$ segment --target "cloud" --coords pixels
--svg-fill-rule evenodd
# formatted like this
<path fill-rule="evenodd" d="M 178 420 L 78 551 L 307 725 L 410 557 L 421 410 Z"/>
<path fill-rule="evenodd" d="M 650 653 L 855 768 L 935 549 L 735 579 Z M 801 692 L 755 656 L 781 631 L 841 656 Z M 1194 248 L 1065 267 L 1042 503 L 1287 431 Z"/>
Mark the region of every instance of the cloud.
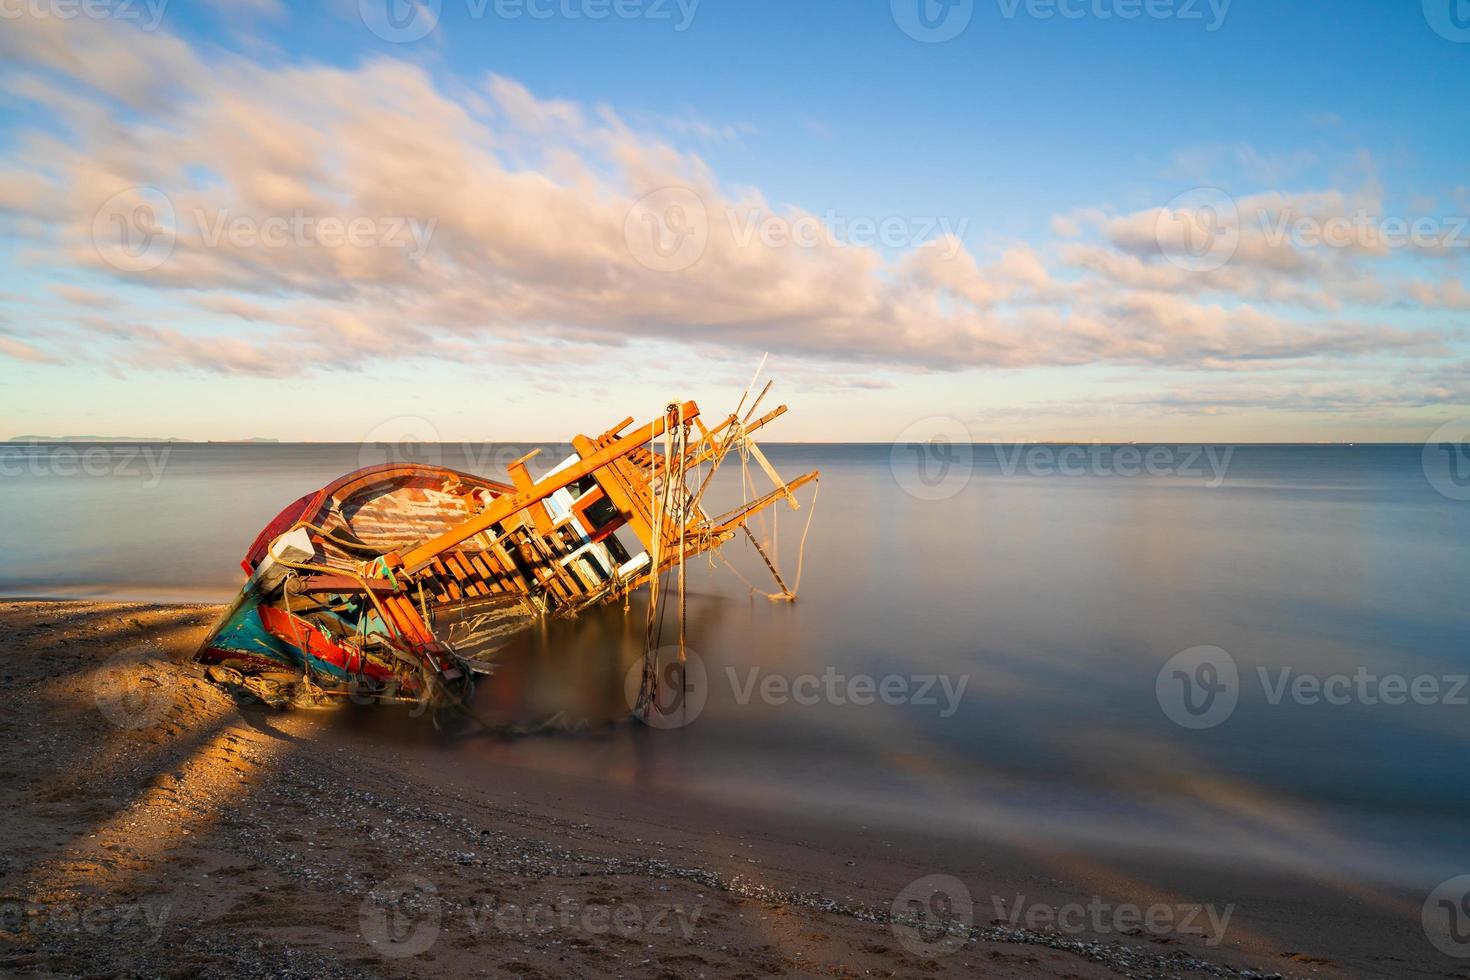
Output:
<path fill-rule="evenodd" d="M 543 133 L 559 129 L 576 130 L 586 126 L 581 107 L 573 102 L 537 99 L 524 85 L 503 76 L 491 75 L 486 86 L 492 98 L 514 127 L 529 133 Z"/>
<path fill-rule="evenodd" d="M 284 9 L 281 0 L 207 0 L 208 4 L 228 16 L 250 15 L 274 18 L 283 15 Z"/>
<path fill-rule="evenodd" d="M 1282 153 L 1263 152 L 1248 143 L 1211 144 L 1186 147 L 1175 150 L 1171 157 L 1171 164 L 1163 170 L 1165 175 L 1202 184 L 1219 183 L 1225 173 L 1240 175 L 1253 182 L 1271 185 L 1293 179 L 1317 162 L 1317 155 L 1310 151 L 1300 150 Z"/>
<path fill-rule="evenodd" d="M 163 31 L 145 32 L 121 23 L 88 18 L 36 17 L 7 18 L 5 30 L 0 32 L 0 51 L 15 63 L 51 71 L 86 87 L 101 97 L 116 99 L 138 109 L 147 109 L 173 98 L 182 83 L 195 81 L 206 73 L 206 68 L 185 42 Z"/>
<path fill-rule="evenodd" d="M 1403 290 L 1404 299 L 1409 304 L 1427 308 L 1454 310 L 1470 310 L 1470 292 L 1459 279 L 1446 279 L 1436 282 L 1416 280 L 1406 284 Z"/>
<path fill-rule="evenodd" d="M 540 98 L 516 80 L 496 75 L 450 90 L 418 66 L 382 56 L 345 68 L 199 52 L 177 38 L 104 21 L 13 21 L 0 44 L 16 64 L 59 85 L 27 81 L 17 91 L 48 106 L 65 130 L 27 135 L 0 174 L 0 203 L 43 266 L 113 277 L 150 292 L 155 321 L 94 329 L 134 365 L 272 376 L 354 367 L 391 358 L 469 358 L 536 349 L 570 359 L 648 339 L 730 352 L 772 350 L 812 361 L 930 370 L 1116 363 L 1192 368 L 1435 353 L 1442 337 L 1342 315 L 1345 303 L 1420 302 L 1417 286 L 1392 295 L 1353 266 L 1382 256 L 1370 247 L 1323 252 L 1273 238 L 1258 216 L 1330 215 L 1376 196 L 1329 190 L 1242 198 L 1240 246 L 1222 269 L 1200 274 L 1171 264 L 1161 255 L 1158 226 L 1173 215 L 1162 206 L 1121 213 L 1089 208 L 1053 219 L 1061 245 L 1016 243 L 978 259 L 959 236 L 918 216 L 848 216 L 912 231 L 912 240 L 897 250 L 855 244 L 825 218 L 725 184 L 697 154 L 633 127 L 611 107 Z M 750 231 L 768 224 L 821 230 L 806 243 L 773 243 Z M 692 240 L 693 260 L 667 261 Z M 350 241 L 340 231 L 361 224 L 366 235 Z M 225 319 L 225 331 L 207 332 L 210 317 Z"/>
<path fill-rule="evenodd" d="M 62 363 L 61 358 L 54 354 L 42 350 L 26 342 L 0 334 L 0 356 L 28 363 L 47 364 Z"/>
<path fill-rule="evenodd" d="M 1181 206 L 1159 206 L 1119 215 L 1091 212 L 1086 217 L 1066 216 L 1058 224 L 1076 240 L 1060 247 L 1061 260 L 1117 289 L 1221 296 L 1335 314 L 1347 305 L 1455 309 L 1464 286 L 1457 278 L 1399 288 L 1384 280 L 1379 271 L 1423 260 L 1462 257 L 1470 244 L 1464 219 L 1406 218 L 1389 214 L 1375 190 L 1356 191 L 1268 192 L 1230 200 L 1211 190 L 1211 211 L 1197 209 L 1191 200 Z M 1223 250 L 1218 261 L 1198 263 L 1169 261 L 1171 256 L 1188 256 L 1190 248 L 1217 247 Z"/>
<path fill-rule="evenodd" d="M 988 308 L 1026 292 L 1038 292 L 1049 284 L 1050 276 L 1040 257 L 1029 245 L 1022 244 L 1009 249 L 995 262 L 981 267 L 957 237 L 945 236 L 929 247 L 919 249 L 908 259 L 907 270 L 917 285 L 948 291 L 976 308 Z"/>
<path fill-rule="evenodd" d="M 52 284 L 49 288 L 51 292 L 72 305 L 96 309 L 105 309 L 113 307 L 118 303 L 116 297 L 97 290 L 72 285 L 60 284 Z"/>
<path fill-rule="evenodd" d="M 1459 378 L 1403 376 L 1392 383 L 1341 383 L 1301 382 L 1288 385 L 1257 385 L 1214 388 L 1204 392 L 1178 387 L 1161 396 L 1134 404 L 1156 407 L 1165 413 L 1212 415 L 1251 411 L 1377 415 L 1389 408 L 1424 408 L 1465 404 L 1470 398 L 1469 364 L 1461 364 Z"/>
<path fill-rule="evenodd" d="M 1321 380 L 1299 374 L 1267 380 L 1233 381 L 1202 386 L 1197 383 L 1165 385 L 1155 393 L 1140 398 L 1130 394 L 992 406 L 981 411 L 977 418 L 983 422 L 1043 419 L 1094 419 L 1104 414 L 1134 418 L 1170 416 L 1224 416 L 1254 413 L 1326 414 L 1381 419 L 1388 410 L 1442 408 L 1470 403 L 1470 360 L 1427 367 L 1408 368 L 1387 379 Z"/>

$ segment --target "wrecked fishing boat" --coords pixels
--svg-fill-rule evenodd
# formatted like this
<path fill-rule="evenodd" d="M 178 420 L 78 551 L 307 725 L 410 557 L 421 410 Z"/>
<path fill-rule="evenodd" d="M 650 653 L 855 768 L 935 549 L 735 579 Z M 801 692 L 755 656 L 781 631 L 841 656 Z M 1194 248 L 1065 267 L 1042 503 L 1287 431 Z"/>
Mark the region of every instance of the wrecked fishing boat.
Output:
<path fill-rule="evenodd" d="M 650 651 L 657 645 L 652 618 L 665 574 L 675 570 L 681 596 L 686 560 L 721 547 L 742 532 L 758 552 L 780 588 L 771 598 L 794 598 L 773 561 L 746 524 L 753 515 L 783 500 L 797 510 L 796 490 L 818 479 L 816 470 L 785 482 L 758 447 L 752 435 L 786 412 L 786 405 L 754 418 L 769 382 L 742 417 L 749 390 L 734 413 L 707 429 L 694 402 L 669 404 L 664 414 L 628 433 L 629 417 L 596 437 L 576 436 L 571 454 L 536 481 L 526 468 L 536 451 L 510 464 L 504 482 L 429 464 L 393 463 L 357 470 L 290 504 L 258 534 L 241 564 L 249 579 L 195 657 L 212 680 L 278 706 L 329 703 L 335 699 L 428 703 L 436 709 L 465 706 L 476 675 L 491 673 L 493 652 L 515 634 L 546 618 L 570 617 L 591 606 L 616 601 L 644 586 L 650 588 Z M 748 483 L 753 460 L 775 486 L 724 515 L 709 516 L 701 505 L 712 478 L 733 451 Z M 644 687 L 658 683 L 651 669 Z"/>

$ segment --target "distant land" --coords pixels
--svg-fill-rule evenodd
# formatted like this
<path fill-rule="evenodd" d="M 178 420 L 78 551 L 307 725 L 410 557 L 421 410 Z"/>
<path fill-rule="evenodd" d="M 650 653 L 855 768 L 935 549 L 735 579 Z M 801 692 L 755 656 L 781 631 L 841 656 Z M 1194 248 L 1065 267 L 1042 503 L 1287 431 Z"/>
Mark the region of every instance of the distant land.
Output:
<path fill-rule="evenodd" d="M 12 443 L 186 443 L 200 441 L 171 437 L 163 438 L 157 437 L 77 435 L 63 436 L 21 435 L 7 439 Z M 245 443 L 277 443 L 281 440 L 271 438 L 255 437 L 241 440 L 208 440 L 208 442 Z"/>

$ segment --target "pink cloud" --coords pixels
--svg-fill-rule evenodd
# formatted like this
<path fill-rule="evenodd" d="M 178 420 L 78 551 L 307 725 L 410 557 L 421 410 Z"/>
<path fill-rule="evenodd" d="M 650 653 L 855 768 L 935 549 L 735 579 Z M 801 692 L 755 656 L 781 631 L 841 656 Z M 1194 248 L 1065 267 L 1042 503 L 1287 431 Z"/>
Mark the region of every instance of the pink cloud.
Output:
<path fill-rule="evenodd" d="M 29 87 L 69 127 L 69 137 L 33 134 L 0 174 L 0 208 L 26 217 L 28 233 L 54 266 L 116 276 L 174 306 L 173 318 L 109 333 L 138 365 L 275 375 L 403 357 L 465 357 L 464 352 L 557 342 L 557 355 L 645 338 L 730 350 L 772 350 L 824 363 L 843 361 L 926 369 L 1144 363 L 1183 368 L 1438 351 L 1438 336 L 1340 316 L 1343 301 L 1373 302 L 1375 286 L 1352 269 L 1372 248 L 1321 254 L 1270 240 L 1255 216 L 1336 213 L 1354 201 L 1338 191 L 1246 197 L 1240 245 L 1225 267 L 1199 274 L 1162 261 L 1157 230 L 1163 207 L 1116 215 L 1089 210 L 1055 220 L 1062 247 L 1020 243 L 983 262 L 956 236 L 936 233 L 896 255 L 846 242 L 830 227 L 810 245 L 774 245 L 747 231 L 769 220 L 792 227 L 819 220 L 798 208 L 773 206 L 756 190 L 732 191 L 697 156 L 632 128 L 611 109 L 540 98 L 515 80 L 493 76 L 469 94 L 451 97 L 420 67 L 383 57 L 351 69 L 258 63 L 240 55 L 201 55 L 180 39 L 105 22 L 22 19 L 9 26 L 0 46 L 19 64 L 90 91 L 62 97 Z M 149 234 L 167 232 L 167 256 L 146 268 L 120 268 L 94 240 L 99 219 L 135 219 L 137 187 L 156 188 L 168 203 L 150 213 Z M 204 335 L 187 320 L 201 309 L 248 323 L 238 333 Z M 368 221 L 377 237 L 367 244 L 328 239 L 322 223 Z M 664 263 L 661 252 L 690 227 L 699 251 L 690 262 Z M 424 231 L 420 249 L 387 242 L 395 223 Z M 644 214 L 639 203 L 662 191 L 679 205 Z M 291 226 L 281 245 L 262 244 L 262 229 Z M 105 111 L 115 98 L 135 108 L 125 119 Z M 129 203 L 119 216 L 106 211 L 121 193 Z M 1310 312 L 1308 317 L 1281 315 L 1283 304 Z"/>

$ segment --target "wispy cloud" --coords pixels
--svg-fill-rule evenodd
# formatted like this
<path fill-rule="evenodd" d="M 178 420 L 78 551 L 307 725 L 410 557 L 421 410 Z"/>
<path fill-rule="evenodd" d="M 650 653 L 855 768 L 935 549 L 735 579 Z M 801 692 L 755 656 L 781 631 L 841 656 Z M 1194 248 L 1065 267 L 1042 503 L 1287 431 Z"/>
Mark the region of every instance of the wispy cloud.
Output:
<path fill-rule="evenodd" d="M 15 338 L 0 334 L 0 355 L 22 362 L 42 364 L 62 363 L 62 358 L 55 354 L 38 348 L 33 345 Z"/>
<path fill-rule="evenodd" d="M 732 351 L 771 350 L 812 361 L 929 370 L 1126 364 L 1194 370 L 1442 355 L 1448 334 L 1395 321 L 1402 309 L 1454 311 L 1470 307 L 1454 268 L 1399 286 L 1372 273 L 1373 263 L 1435 252 L 1425 248 L 1389 253 L 1369 240 L 1323 250 L 1278 233 L 1283 216 L 1321 221 L 1360 209 L 1383 211 L 1377 187 L 1264 192 L 1239 198 L 1239 238 L 1227 263 L 1203 271 L 1170 261 L 1160 227 L 1195 220 L 1163 204 L 1127 212 L 1095 207 L 1053 219 L 1055 239 L 982 250 L 918 215 L 852 215 L 877 227 L 894 218 L 920 230 L 899 250 L 843 241 L 828 217 L 769 202 L 758 189 L 732 189 L 680 140 L 736 139 L 745 130 L 686 119 L 664 120 L 658 136 L 608 107 L 541 98 L 514 79 L 493 75 L 450 91 L 420 66 L 380 57 L 347 69 L 198 51 L 177 37 L 104 22 L 29 19 L 11 23 L 0 42 L 12 65 L 11 90 L 47 106 L 65 131 L 30 134 L 0 174 L 0 203 L 42 267 L 107 275 L 153 295 L 155 311 L 120 322 L 87 319 L 109 300 L 95 289 L 55 286 L 92 336 L 117 346 L 126 362 L 154 368 L 280 376 L 406 357 L 462 359 L 487 348 L 513 357 L 528 344 L 571 359 L 643 338 Z M 1241 145 L 1187 150 L 1173 162 L 1179 174 L 1205 175 L 1228 163 L 1266 182 L 1292 178 L 1314 161 L 1311 154 L 1270 155 Z M 97 243 L 115 226 L 167 239 L 161 261 L 119 262 Z M 769 218 L 785 228 L 822 227 L 810 242 L 773 242 L 748 232 Z M 11 338 L 0 355 L 38 361 L 40 349 Z M 249 325 L 225 332 L 189 324 L 200 315 Z M 326 229 L 356 222 L 368 229 L 357 241 Z"/>

